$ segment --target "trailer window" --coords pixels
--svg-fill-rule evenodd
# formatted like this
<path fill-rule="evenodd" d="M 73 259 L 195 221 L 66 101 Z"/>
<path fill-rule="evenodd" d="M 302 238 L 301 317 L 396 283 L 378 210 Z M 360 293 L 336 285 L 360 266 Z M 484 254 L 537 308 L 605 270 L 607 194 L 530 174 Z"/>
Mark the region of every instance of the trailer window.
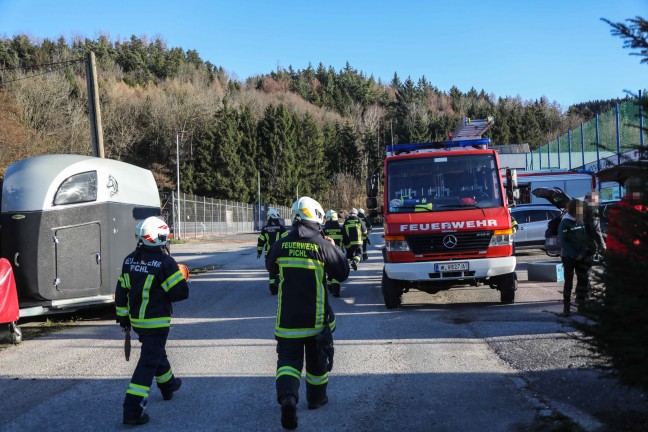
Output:
<path fill-rule="evenodd" d="M 95 201 L 97 197 L 97 176 L 96 171 L 91 171 L 89 172 L 81 173 L 69 177 L 61 183 L 54 199 L 54 205 L 62 205 Z"/>

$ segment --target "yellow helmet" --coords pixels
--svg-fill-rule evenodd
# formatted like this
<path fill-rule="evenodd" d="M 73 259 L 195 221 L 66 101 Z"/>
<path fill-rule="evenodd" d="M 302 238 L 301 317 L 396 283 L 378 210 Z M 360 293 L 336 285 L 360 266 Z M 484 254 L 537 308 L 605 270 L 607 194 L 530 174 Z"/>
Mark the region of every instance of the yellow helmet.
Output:
<path fill-rule="evenodd" d="M 292 210 L 291 218 L 293 222 L 302 221 L 311 221 L 320 224 L 324 223 L 324 211 L 321 205 L 315 200 L 307 196 L 303 196 L 293 203 L 291 210 Z"/>

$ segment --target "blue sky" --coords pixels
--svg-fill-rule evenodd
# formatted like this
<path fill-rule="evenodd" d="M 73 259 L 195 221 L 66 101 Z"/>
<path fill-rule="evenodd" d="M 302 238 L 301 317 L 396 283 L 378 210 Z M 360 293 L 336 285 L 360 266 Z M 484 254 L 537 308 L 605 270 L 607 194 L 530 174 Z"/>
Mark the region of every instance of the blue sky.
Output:
<path fill-rule="evenodd" d="M 112 40 L 127 39 L 132 35 L 162 36 L 168 46 L 197 50 L 202 58 L 222 67 L 238 79 L 269 72 L 279 67 L 301 69 L 321 63 L 339 70 L 348 62 L 356 69 L 388 83 L 396 71 L 402 80 L 409 76 L 416 81 L 422 75 L 443 92 L 455 85 L 464 93 L 472 87 L 500 97 L 511 96 L 531 100 L 544 96 L 565 108 L 574 103 L 625 96 L 624 90 L 636 91 L 648 87 L 648 66 L 624 49 L 622 38 L 610 35 L 610 26 L 599 19 L 606 18 L 616 23 L 637 16 L 648 18 L 648 0 L 508 0 L 484 1 L 332 0 L 315 2 L 306 0 L 260 1 L 256 0 L 220 1 L 111 0 L 105 2 L 81 0 L 0 0 L 0 36 L 9 37 L 23 33 L 37 39 L 82 36 L 93 38 L 106 33 Z"/>

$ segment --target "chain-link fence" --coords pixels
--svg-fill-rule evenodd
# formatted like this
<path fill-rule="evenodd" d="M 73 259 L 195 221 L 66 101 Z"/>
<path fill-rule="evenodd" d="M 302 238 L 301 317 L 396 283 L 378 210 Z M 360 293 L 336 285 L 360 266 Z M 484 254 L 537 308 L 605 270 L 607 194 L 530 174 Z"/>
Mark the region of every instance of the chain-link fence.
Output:
<path fill-rule="evenodd" d="M 267 212 L 270 207 L 278 210 L 283 219 L 290 219 L 290 208 L 283 206 L 274 206 L 266 204 L 250 204 L 227 200 L 216 199 L 181 193 L 179 197 L 174 192 L 164 198 L 162 204 L 162 215 L 173 228 L 174 237 L 178 239 L 196 238 L 205 236 L 251 232 L 259 230 L 265 225 L 267 218 Z"/>
<path fill-rule="evenodd" d="M 616 105 L 615 109 L 606 112 L 583 124 L 577 130 L 571 130 L 527 155 L 527 170 L 565 169 L 583 169 L 595 172 L 628 159 L 636 160 L 639 156 L 636 148 L 645 144 L 645 134 L 642 130 L 644 123 L 643 118 L 646 114 L 639 103 L 641 96 L 640 91 L 640 98 Z"/>

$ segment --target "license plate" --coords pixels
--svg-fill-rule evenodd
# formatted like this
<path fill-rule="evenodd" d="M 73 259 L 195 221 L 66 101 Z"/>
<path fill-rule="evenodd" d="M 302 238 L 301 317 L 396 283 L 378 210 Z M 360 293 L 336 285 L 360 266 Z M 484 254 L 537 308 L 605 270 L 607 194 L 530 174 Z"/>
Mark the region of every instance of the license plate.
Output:
<path fill-rule="evenodd" d="M 467 262 L 456 262 L 458 263 L 436 264 L 435 265 L 435 271 L 439 272 L 448 271 L 468 270 L 469 268 L 469 263 Z"/>

